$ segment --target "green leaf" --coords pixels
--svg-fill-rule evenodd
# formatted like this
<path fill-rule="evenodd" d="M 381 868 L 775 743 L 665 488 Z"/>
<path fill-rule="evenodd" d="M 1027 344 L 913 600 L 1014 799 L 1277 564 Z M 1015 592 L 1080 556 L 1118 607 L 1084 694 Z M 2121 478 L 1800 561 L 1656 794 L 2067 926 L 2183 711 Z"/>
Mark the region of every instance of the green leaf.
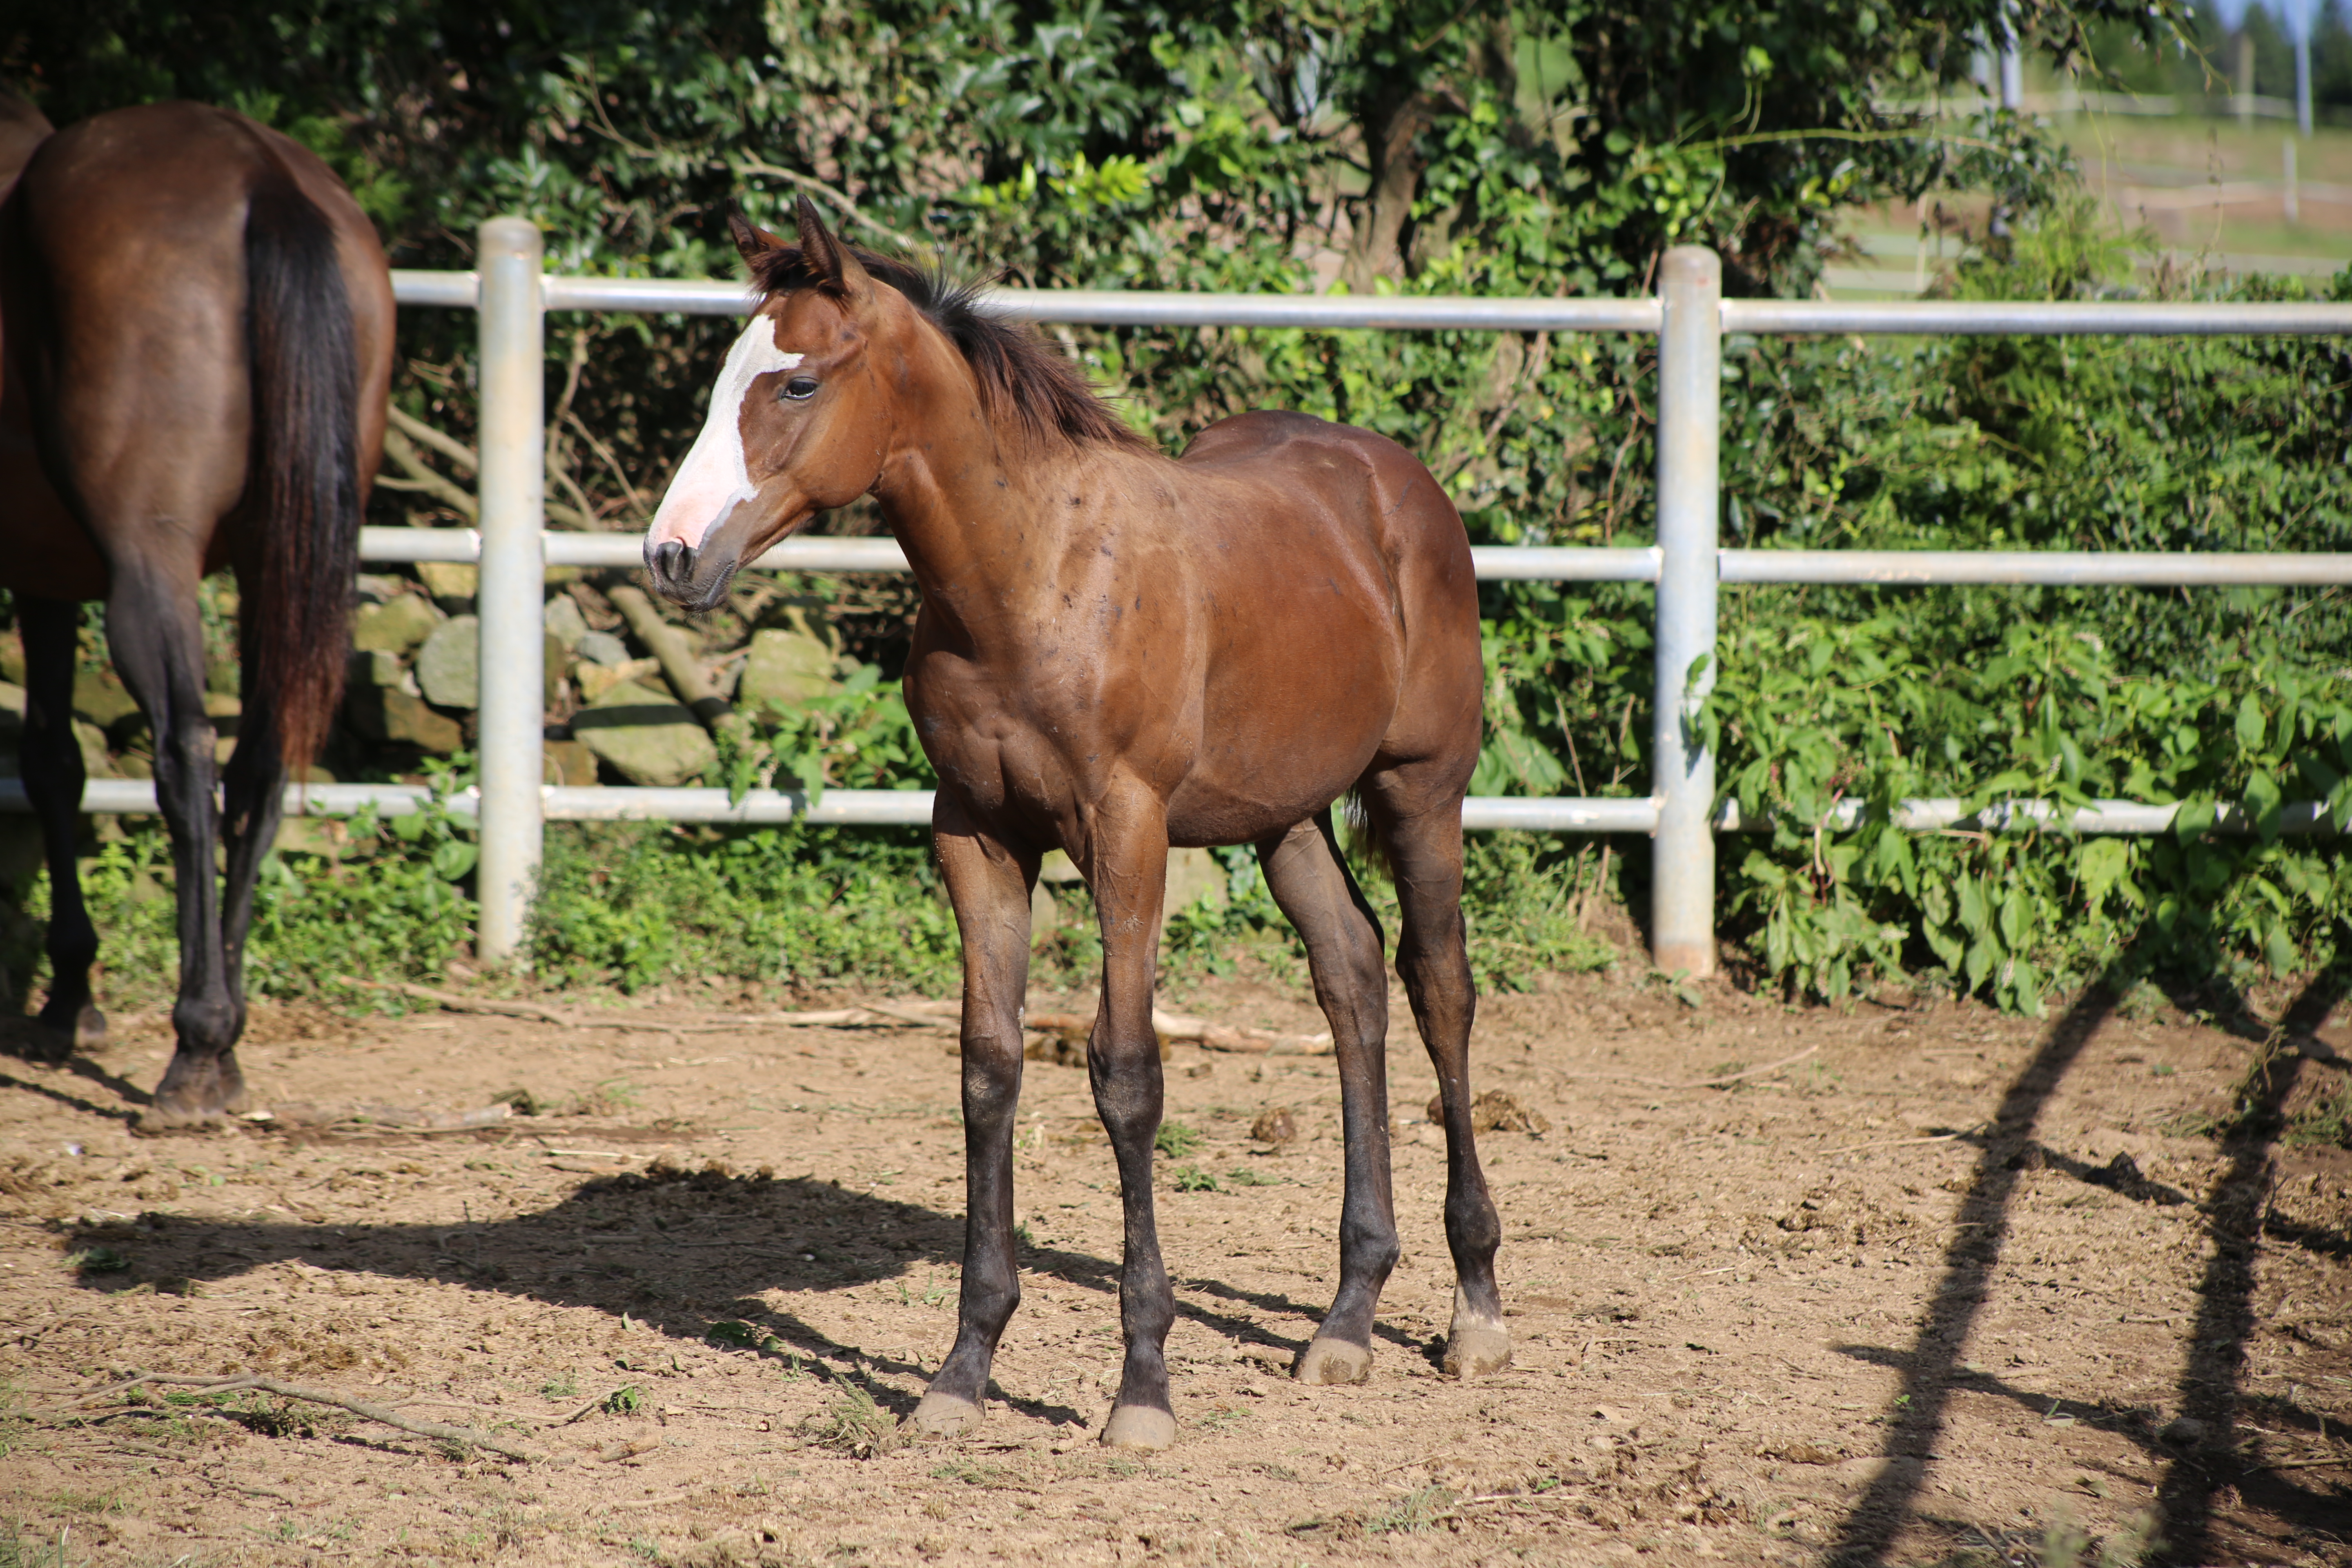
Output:
<path fill-rule="evenodd" d="M 2128 871 L 2132 853 L 2130 844 L 2121 837 L 2091 838 L 2084 845 L 2077 862 L 2077 875 L 2093 909 L 2097 909 L 2108 892 Z"/>
<path fill-rule="evenodd" d="M 2238 707 L 2234 726 L 2235 736 L 2242 750 L 2250 752 L 2262 749 L 2264 734 L 2264 718 L 2260 701 L 2255 692 L 2248 691 Z"/>

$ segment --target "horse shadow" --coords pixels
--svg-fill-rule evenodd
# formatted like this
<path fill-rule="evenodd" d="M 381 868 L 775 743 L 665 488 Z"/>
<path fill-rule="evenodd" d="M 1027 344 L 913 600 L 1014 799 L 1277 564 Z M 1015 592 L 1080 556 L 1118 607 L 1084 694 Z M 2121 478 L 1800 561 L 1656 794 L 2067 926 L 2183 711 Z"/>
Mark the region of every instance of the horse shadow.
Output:
<path fill-rule="evenodd" d="M 495 1221 L 352 1224 L 163 1215 L 77 1223 L 66 1239 L 69 1251 L 105 1247 L 133 1258 L 132 1268 L 80 1276 L 82 1287 L 100 1294 L 140 1288 L 184 1292 L 292 1261 L 324 1272 L 431 1281 L 602 1312 L 663 1335 L 790 1360 L 802 1357 L 901 1417 L 917 1403 L 901 1384 L 922 1384 L 930 1373 L 908 1352 L 846 1344 L 793 1311 L 770 1307 L 761 1292 L 843 1291 L 898 1279 L 902 1289 L 925 1268 L 961 1264 L 964 1215 L 817 1178 L 737 1174 L 714 1164 L 698 1172 L 657 1162 L 646 1171 L 592 1179 L 551 1205 Z M 1177 1314 L 1241 1346 L 1293 1359 L 1307 1342 L 1267 1328 L 1254 1313 L 1318 1321 L 1319 1310 L 1288 1297 L 1193 1275 L 1179 1284 Z M 1117 1310 L 1118 1262 L 1070 1247 L 1023 1245 L 1020 1264 L 1033 1277 L 1095 1293 Z M 1087 1425 L 1087 1415 L 1045 1399 L 1016 1396 L 992 1384 L 991 1394 L 1022 1414 L 1055 1426 Z M 1426 1350 L 1421 1342 L 1382 1324 L 1381 1335 L 1412 1353 Z M 380 1146 L 387 1158 L 415 1140 L 389 1139 Z M 937 1334 L 942 1353 L 954 1328 L 944 1319 Z"/>

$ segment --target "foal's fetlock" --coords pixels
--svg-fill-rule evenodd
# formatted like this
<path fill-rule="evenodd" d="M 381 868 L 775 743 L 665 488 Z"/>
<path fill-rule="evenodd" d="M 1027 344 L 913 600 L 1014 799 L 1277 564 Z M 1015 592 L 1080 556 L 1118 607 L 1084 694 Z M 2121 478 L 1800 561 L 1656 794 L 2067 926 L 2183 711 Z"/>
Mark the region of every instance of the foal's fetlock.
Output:
<path fill-rule="evenodd" d="M 1465 1292 L 1457 1287 L 1451 1327 L 1443 1360 L 1444 1374 L 1465 1380 L 1504 1369 L 1511 1363 L 1511 1349 L 1508 1332 L 1498 1314 L 1478 1310 L 1470 1304 Z"/>

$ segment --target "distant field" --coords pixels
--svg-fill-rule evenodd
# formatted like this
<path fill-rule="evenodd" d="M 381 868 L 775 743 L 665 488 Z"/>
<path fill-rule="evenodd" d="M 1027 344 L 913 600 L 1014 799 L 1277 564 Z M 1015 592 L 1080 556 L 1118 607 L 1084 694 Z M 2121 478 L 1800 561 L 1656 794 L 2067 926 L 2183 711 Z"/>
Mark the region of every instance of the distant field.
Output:
<path fill-rule="evenodd" d="M 2056 121 L 2079 157 L 2089 186 L 2109 196 L 2120 224 L 2151 231 L 2176 265 L 2203 265 L 2235 273 L 2329 277 L 2352 262 L 2352 131 L 2324 127 L 2308 138 L 2294 137 L 2291 124 L 2259 120 L 2249 129 L 2233 120 L 2082 112 Z M 1964 253 L 1967 239 L 1982 231 L 1983 199 L 1954 197 L 1942 200 L 1945 232 L 1923 234 L 1923 216 L 1933 218 L 1938 203 L 1931 195 L 1926 216 L 1910 206 L 1873 208 L 1862 213 L 1848 232 L 1862 255 L 1827 270 L 1828 290 L 1838 298 L 1894 298 L 1912 295 Z M 2296 221 L 2287 222 L 2284 146 L 2294 142 Z"/>

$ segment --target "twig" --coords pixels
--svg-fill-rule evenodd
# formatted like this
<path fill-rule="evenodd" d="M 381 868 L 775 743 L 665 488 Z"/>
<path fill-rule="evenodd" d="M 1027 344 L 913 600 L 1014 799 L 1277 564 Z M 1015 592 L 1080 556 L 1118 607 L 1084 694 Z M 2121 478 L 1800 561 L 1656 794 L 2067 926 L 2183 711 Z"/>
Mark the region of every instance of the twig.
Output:
<path fill-rule="evenodd" d="M 1683 1082 L 1661 1080 L 1626 1074 L 1559 1072 L 1559 1078 L 1598 1081 L 1631 1083 L 1659 1089 L 1688 1089 L 1723 1086 L 1780 1069 L 1814 1055 L 1821 1047 L 1817 1044 L 1792 1056 L 1775 1062 L 1731 1074 Z"/>
<path fill-rule="evenodd" d="M 1670 1088 L 1689 1089 L 1721 1086 L 1780 1069 L 1802 1060 L 1817 1053 L 1820 1047 L 1818 1043 L 1792 1056 L 1772 1063 L 1741 1071 L 1685 1083 L 1665 1085 Z"/>
<path fill-rule="evenodd" d="M 1951 1133 L 1869 1142 L 1822 1151 L 1822 1154 L 1829 1155 L 1875 1148 L 1916 1145 L 1953 1141 L 1966 1137 L 1979 1129 L 1973 1127 Z"/>
<path fill-rule="evenodd" d="M 434 1003 L 450 1011 L 522 1017 L 561 1025 L 573 1025 L 577 1021 L 551 1008 L 531 1003 L 471 999 L 416 984 L 371 981 L 349 976 L 336 976 L 336 983 L 357 988 L 388 992 Z"/>
<path fill-rule="evenodd" d="M 739 156 L 730 163 L 719 164 L 736 175 L 755 174 L 781 178 L 822 195 L 835 205 L 842 215 L 857 222 L 901 246 L 917 251 L 929 248 L 924 241 L 898 231 L 864 213 L 845 193 L 816 177 L 772 164 L 755 158 Z"/>
<path fill-rule="evenodd" d="M 144 1384 L 169 1384 L 221 1393 L 250 1389 L 287 1398 L 340 1408 L 362 1418 L 417 1436 L 478 1447 L 525 1462 L 543 1460 L 546 1457 L 509 1444 L 475 1428 L 407 1417 L 394 1410 L 329 1390 L 312 1388 L 251 1375 L 223 1378 L 205 1378 L 141 1373 L 116 1385 L 82 1396 L 86 1399 L 125 1391 Z"/>

